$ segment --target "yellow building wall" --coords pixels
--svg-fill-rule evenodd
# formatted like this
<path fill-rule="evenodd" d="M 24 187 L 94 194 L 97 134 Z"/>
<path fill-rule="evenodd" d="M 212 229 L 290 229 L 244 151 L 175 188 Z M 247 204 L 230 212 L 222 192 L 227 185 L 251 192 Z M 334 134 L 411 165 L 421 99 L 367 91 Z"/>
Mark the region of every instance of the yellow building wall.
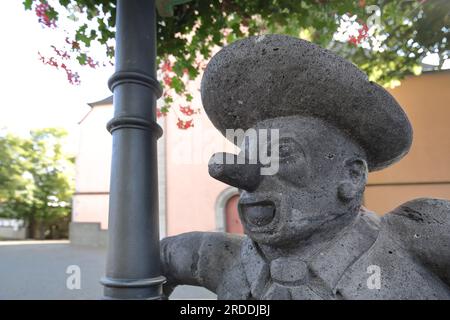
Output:
<path fill-rule="evenodd" d="M 390 91 L 408 115 L 413 128 L 413 142 L 410 152 L 399 162 L 386 169 L 369 174 L 369 182 L 365 192 L 364 203 L 367 208 L 381 214 L 388 212 L 403 203 L 409 200 L 422 197 L 430 197 L 450 199 L 450 71 L 424 73 L 420 76 L 407 77 L 400 86 Z"/>

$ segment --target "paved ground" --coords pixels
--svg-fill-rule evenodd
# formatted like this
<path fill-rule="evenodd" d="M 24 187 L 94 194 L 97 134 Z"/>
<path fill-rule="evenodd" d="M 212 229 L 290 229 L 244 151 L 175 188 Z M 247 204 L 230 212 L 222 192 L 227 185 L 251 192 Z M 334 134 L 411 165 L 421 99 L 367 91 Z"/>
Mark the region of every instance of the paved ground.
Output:
<path fill-rule="evenodd" d="M 99 283 L 99 279 L 104 275 L 106 250 L 92 248 L 72 246 L 66 241 L 41 242 L 37 241 L 29 242 L 18 242 L 0 241 L 0 299 L 99 299 L 102 295 L 102 287 Z M 215 295 L 202 288 L 187 286 L 181 286 L 176 289 L 170 299 L 215 299 Z M 66 273 L 67 268 L 72 265 L 80 266 L 81 275 L 81 289 L 69 290 L 66 285 L 67 280 L 70 275 Z"/>

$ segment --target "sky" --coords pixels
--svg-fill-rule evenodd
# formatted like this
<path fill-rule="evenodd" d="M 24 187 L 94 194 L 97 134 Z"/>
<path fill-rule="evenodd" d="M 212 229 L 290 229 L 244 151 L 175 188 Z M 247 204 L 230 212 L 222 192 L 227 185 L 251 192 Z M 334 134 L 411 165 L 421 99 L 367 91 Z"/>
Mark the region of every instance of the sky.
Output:
<path fill-rule="evenodd" d="M 78 68 L 81 78 L 81 84 L 76 86 L 69 83 L 64 72 L 44 64 L 39 60 L 38 51 L 45 52 L 53 44 L 59 43 L 65 36 L 58 31 L 53 31 L 42 27 L 38 22 L 36 15 L 31 11 L 25 11 L 21 0 L 2 0 L 2 18 L 0 24 L 0 128 L 5 128 L 10 132 L 26 135 L 30 129 L 49 127 L 62 127 L 69 131 L 68 148 L 71 152 L 76 152 L 78 135 L 78 123 L 90 108 L 87 103 L 100 100 L 112 94 L 107 87 L 107 80 L 114 70 L 112 66 L 96 69 L 85 67 Z"/>

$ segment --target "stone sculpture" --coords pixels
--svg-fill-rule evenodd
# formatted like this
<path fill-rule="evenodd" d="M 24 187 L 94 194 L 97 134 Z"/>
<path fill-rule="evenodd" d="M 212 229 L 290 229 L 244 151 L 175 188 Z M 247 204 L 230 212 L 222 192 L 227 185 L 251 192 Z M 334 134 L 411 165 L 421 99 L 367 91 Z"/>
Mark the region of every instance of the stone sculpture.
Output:
<path fill-rule="evenodd" d="M 408 202 L 381 218 L 361 206 L 368 172 L 382 169 L 399 160 L 408 152 L 412 141 L 412 130 L 406 115 L 391 95 L 378 85 L 369 81 L 366 75 L 349 62 L 330 52 L 306 41 L 282 35 L 264 35 L 238 41 L 222 49 L 210 61 L 203 76 L 201 90 L 204 107 L 213 124 L 225 135 L 227 129 L 279 130 L 276 147 L 279 163 L 277 173 L 270 175 L 260 175 L 260 169 L 265 166 L 258 160 L 251 163 L 247 147 L 258 144 L 260 135 L 247 136 L 242 142 L 241 154 L 229 158 L 249 160 L 245 164 L 225 162 L 225 154 L 215 154 L 209 165 L 210 176 L 240 189 L 239 214 L 247 236 L 243 237 L 219 232 L 192 232 L 164 239 L 161 243 L 162 270 L 168 281 L 164 288 L 167 296 L 176 285 L 184 284 L 202 286 L 216 293 L 219 299 L 450 299 L 450 204 L 447 200 L 419 199 Z"/>

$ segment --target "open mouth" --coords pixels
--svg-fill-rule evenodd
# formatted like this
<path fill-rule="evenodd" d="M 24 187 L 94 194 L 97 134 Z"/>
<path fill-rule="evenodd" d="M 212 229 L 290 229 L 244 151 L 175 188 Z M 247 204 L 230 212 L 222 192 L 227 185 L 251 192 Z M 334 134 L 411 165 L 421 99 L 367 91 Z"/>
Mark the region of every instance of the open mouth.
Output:
<path fill-rule="evenodd" d="M 238 206 L 238 209 L 241 215 L 245 220 L 247 222 L 257 227 L 261 227 L 266 226 L 272 222 L 275 217 L 276 208 L 275 203 L 269 200 L 263 201 L 250 203 L 240 202 Z"/>

